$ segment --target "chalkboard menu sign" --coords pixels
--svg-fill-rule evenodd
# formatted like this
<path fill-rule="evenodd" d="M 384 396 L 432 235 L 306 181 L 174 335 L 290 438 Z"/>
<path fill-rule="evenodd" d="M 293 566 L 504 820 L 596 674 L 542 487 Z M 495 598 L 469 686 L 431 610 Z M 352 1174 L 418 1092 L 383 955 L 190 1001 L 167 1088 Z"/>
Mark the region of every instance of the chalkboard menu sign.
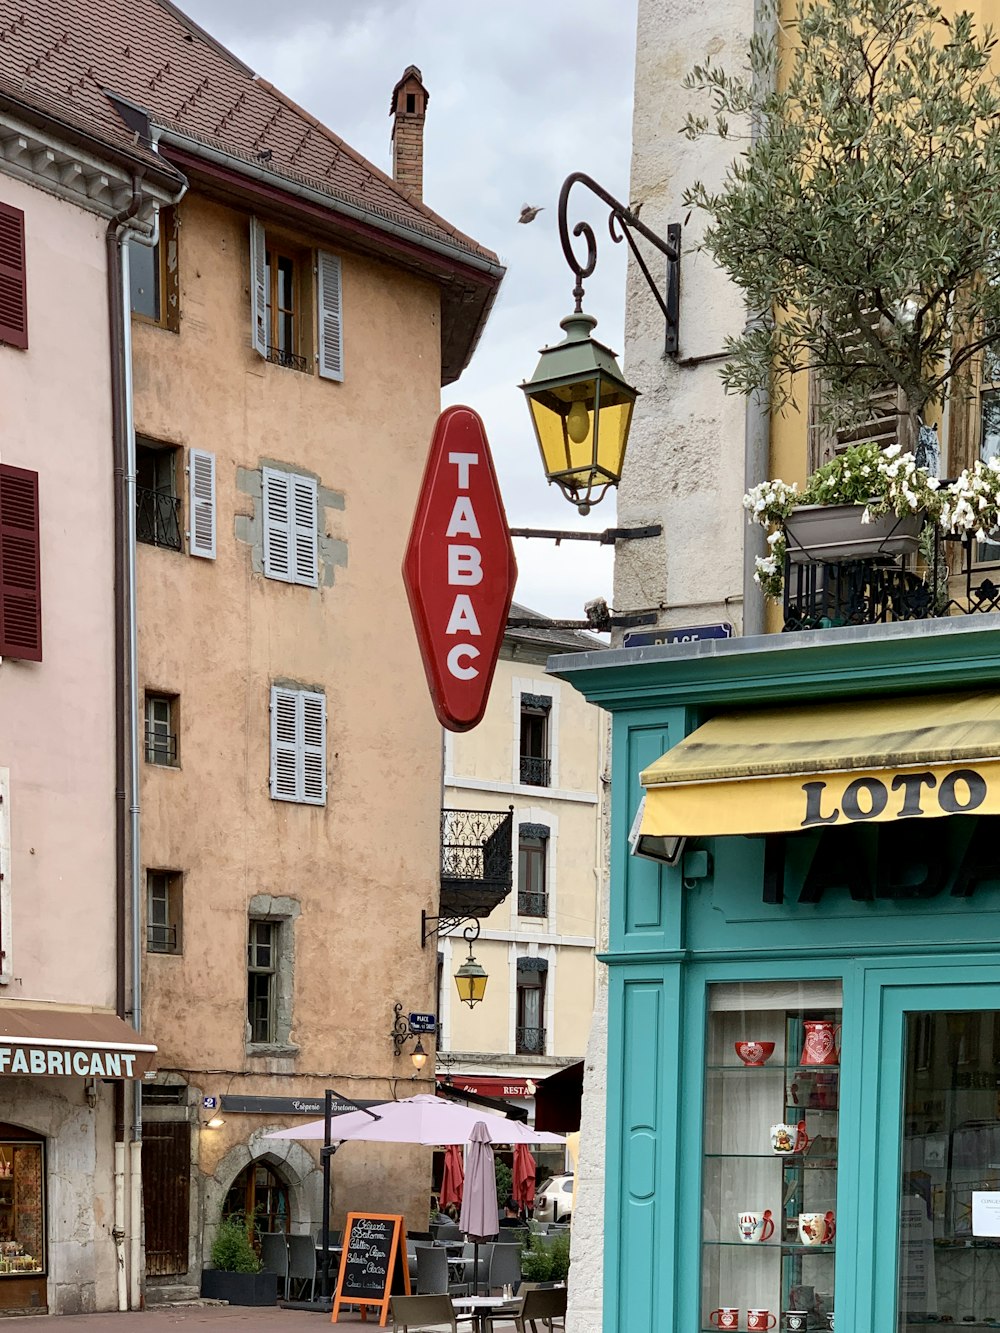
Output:
<path fill-rule="evenodd" d="M 381 1307 L 380 1325 L 386 1324 L 391 1294 L 410 1294 L 410 1288 L 405 1246 L 404 1217 L 400 1215 L 350 1213 L 347 1218 L 342 1255 L 331 1321 L 337 1322 L 341 1304 Z"/>

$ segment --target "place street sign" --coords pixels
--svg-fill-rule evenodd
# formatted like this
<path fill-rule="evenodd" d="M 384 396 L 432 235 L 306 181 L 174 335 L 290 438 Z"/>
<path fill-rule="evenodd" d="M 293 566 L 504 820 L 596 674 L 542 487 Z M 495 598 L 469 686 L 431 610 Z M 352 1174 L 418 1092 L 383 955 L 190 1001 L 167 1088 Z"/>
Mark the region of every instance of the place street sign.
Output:
<path fill-rule="evenodd" d="M 637 647 L 681 643 L 692 643 L 712 639 L 727 639 L 733 637 L 733 625 L 727 622 L 718 622 L 713 624 L 675 628 L 663 628 L 651 631 L 627 631 L 623 637 L 623 647 Z"/>
<path fill-rule="evenodd" d="M 440 723 L 448 729 L 461 732 L 475 727 L 483 716 L 506 625 L 516 579 L 516 564 L 502 499 L 483 423 L 476 412 L 465 406 L 451 406 L 440 415 L 434 431 L 403 566 L 404 581 L 431 696 Z"/>
<path fill-rule="evenodd" d="M 411 1013 L 407 1016 L 411 1033 L 432 1033 L 436 1031 L 437 1027 L 436 1015 L 427 1013 Z"/>

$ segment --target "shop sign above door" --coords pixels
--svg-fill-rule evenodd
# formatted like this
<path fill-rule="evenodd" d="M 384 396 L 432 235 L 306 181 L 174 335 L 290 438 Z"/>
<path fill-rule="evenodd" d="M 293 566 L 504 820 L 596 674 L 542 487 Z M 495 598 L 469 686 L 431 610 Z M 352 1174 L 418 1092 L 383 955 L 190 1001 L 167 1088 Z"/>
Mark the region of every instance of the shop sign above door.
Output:
<path fill-rule="evenodd" d="M 504 634 L 517 571 L 503 503 L 483 423 L 475 410 L 455 405 L 443 411 L 435 427 L 404 562 L 403 575 L 426 675 L 437 716 L 443 727 L 460 732 L 474 728 L 482 718 Z"/>

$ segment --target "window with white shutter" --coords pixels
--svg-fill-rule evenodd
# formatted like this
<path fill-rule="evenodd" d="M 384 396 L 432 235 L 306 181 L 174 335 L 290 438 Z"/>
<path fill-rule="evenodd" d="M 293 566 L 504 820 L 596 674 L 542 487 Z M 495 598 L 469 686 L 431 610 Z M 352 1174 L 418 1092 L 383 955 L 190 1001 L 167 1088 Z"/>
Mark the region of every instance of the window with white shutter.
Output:
<path fill-rule="evenodd" d="M 266 577 L 292 583 L 314 586 L 318 585 L 317 543 L 318 537 L 318 492 L 316 478 L 264 468 L 262 472 L 262 502 L 264 526 L 264 572 Z"/>
<path fill-rule="evenodd" d="M 319 805 L 326 804 L 326 733 L 325 696 L 321 693 L 271 686 L 271 758 L 270 791 L 272 799 Z"/>
<path fill-rule="evenodd" d="M 343 335 L 341 261 L 338 257 L 320 250 L 317 256 L 317 270 L 319 321 L 319 376 L 338 381 L 343 381 Z"/>
<path fill-rule="evenodd" d="M 250 280 L 252 324 L 251 333 L 253 347 L 261 357 L 267 358 L 267 332 L 266 328 L 267 308 L 266 240 L 264 227 L 255 217 L 250 218 Z"/>
<path fill-rule="evenodd" d="M 210 559 L 216 559 L 216 505 L 215 454 L 192 448 L 189 452 L 189 513 L 190 519 L 189 542 L 189 555 Z"/>

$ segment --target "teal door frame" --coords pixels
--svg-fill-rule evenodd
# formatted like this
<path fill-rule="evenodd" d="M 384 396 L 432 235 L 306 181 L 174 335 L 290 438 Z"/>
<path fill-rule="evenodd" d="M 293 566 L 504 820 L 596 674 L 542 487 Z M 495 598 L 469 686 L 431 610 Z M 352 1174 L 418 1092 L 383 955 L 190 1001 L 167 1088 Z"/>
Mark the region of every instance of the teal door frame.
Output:
<path fill-rule="evenodd" d="M 607 1286 L 608 1296 L 617 1287 L 621 1303 L 604 1327 L 618 1333 L 631 1326 L 691 1331 L 701 1328 L 702 1234 L 702 1146 L 705 1108 L 704 1073 L 708 986 L 721 982 L 841 980 L 843 987 L 835 1301 L 841 1324 L 860 1333 L 890 1333 L 896 1327 L 897 1251 L 902 1136 L 903 1016 L 909 1011 L 1000 1010 L 1000 958 L 980 954 L 963 957 L 920 956 L 857 960 L 815 957 L 778 962 L 748 961 L 666 964 L 660 986 L 655 985 L 648 966 L 632 979 L 642 991 L 657 990 L 672 1001 L 661 1013 L 661 1022 L 675 1002 L 681 1046 L 675 1066 L 667 1043 L 654 1063 L 647 1045 L 638 1082 L 650 1093 L 657 1084 L 664 1114 L 654 1133 L 658 1146 L 655 1195 L 642 1198 L 627 1183 L 636 1165 L 629 1152 L 630 1132 L 621 1105 L 609 1128 L 608 1144 L 622 1143 L 621 1192 L 610 1190 L 606 1209 L 616 1228 L 609 1236 L 614 1281 Z M 649 1220 L 658 1212 L 657 1226 L 643 1229 L 642 1244 L 628 1222 L 630 1200 Z M 619 1071 L 626 1089 L 637 1068 L 638 1049 Z M 650 1134 L 648 1114 L 631 1131 L 639 1143 Z M 622 1320 L 626 1308 L 638 1321 Z"/>
<path fill-rule="evenodd" d="M 875 1188 L 859 1196 L 859 1228 L 865 1243 L 860 1252 L 856 1292 L 856 1312 L 846 1327 L 879 1329 L 889 1333 L 895 1329 L 898 1282 L 898 1228 L 901 1182 L 902 1122 L 902 1097 L 904 1073 L 904 1024 L 906 1013 L 919 1012 L 1000 1010 L 1000 961 L 976 957 L 957 965 L 954 960 L 927 959 L 911 960 L 904 966 L 865 970 L 864 1033 L 872 1045 L 878 1076 L 865 1086 L 860 1111 L 861 1126 L 870 1125 L 872 1134 L 862 1136 L 860 1160 Z"/>

